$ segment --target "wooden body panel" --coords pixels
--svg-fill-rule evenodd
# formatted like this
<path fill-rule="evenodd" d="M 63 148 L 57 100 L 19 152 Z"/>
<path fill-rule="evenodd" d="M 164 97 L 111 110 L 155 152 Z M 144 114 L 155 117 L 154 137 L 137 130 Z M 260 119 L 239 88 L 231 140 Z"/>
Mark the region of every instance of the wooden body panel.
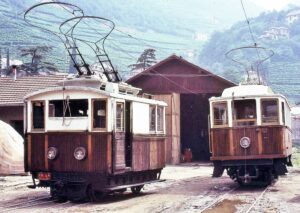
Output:
<path fill-rule="evenodd" d="M 132 170 L 135 171 L 151 170 L 154 169 L 163 168 L 165 165 L 165 137 L 158 137 L 146 135 L 145 136 L 135 135 L 133 136 L 132 147 L 133 151 L 131 152 L 133 153 L 132 160 Z"/>
<path fill-rule="evenodd" d="M 27 139 L 28 148 L 28 153 L 31 153 L 27 160 L 28 171 L 41 171 L 78 172 L 94 172 L 99 171 L 104 172 L 110 172 L 111 166 L 111 150 L 108 150 L 111 142 L 111 133 L 106 132 L 100 133 L 74 132 L 65 133 L 63 132 L 53 132 L 49 133 L 29 133 Z M 86 158 L 81 161 L 76 160 L 73 155 L 75 148 L 80 146 L 85 147 L 88 153 Z M 58 156 L 53 160 L 48 160 L 46 154 L 47 148 L 52 146 L 58 148 Z"/>
<path fill-rule="evenodd" d="M 28 161 L 30 161 L 29 170 L 39 171 L 45 169 L 45 157 L 44 159 L 45 153 L 45 144 L 44 139 L 45 141 L 45 135 L 41 133 L 38 133 L 30 135 L 30 141 L 28 141 L 28 146 L 29 144 L 28 151 L 29 149 L 28 153 L 30 153 L 28 157 Z"/>
<path fill-rule="evenodd" d="M 114 173 L 121 173 L 125 171 L 125 166 L 126 168 L 125 161 L 125 133 L 123 132 L 117 132 L 114 134 L 113 151 L 113 165 Z"/>
<path fill-rule="evenodd" d="M 26 157 L 25 168 L 29 171 L 45 171 L 68 172 L 98 172 L 119 174 L 126 172 L 125 165 L 125 133 L 118 133 L 113 137 L 111 132 L 95 132 L 91 133 L 85 132 L 53 132 L 49 133 L 27 133 L 26 147 L 28 156 Z M 132 143 L 132 171 L 138 171 L 160 169 L 165 166 L 165 137 L 160 137 L 153 135 L 145 135 L 141 136 L 134 135 L 131 137 Z M 76 160 L 73 155 L 75 148 L 80 146 L 85 147 L 87 151 L 87 155 L 85 159 L 81 161 Z M 58 156 L 53 160 L 48 160 L 46 154 L 48 147 L 53 147 L 51 146 L 58 148 Z"/>
<path fill-rule="evenodd" d="M 292 150 L 291 137 L 290 138 L 291 132 L 287 127 L 279 126 L 255 126 L 251 127 L 225 128 L 218 128 L 210 130 L 210 143 L 212 154 L 211 160 L 224 160 L 245 159 L 268 158 L 282 158 L 286 157 L 291 154 Z M 245 149 L 240 146 L 240 139 L 243 137 L 249 137 L 251 141 L 250 148 Z"/>

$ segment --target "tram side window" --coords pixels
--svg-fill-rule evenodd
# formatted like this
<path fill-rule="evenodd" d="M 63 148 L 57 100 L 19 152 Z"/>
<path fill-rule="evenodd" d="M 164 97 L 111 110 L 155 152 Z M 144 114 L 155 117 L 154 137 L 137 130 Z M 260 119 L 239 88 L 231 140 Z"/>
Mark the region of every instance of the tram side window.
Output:
<path fill-rule="evenodd" d="M 150 107 L 150 112 L 149 117 L 150 115 L 149 119 L 150 123 L 150 128 L 148 129 L 152 132 L 155 132 L 156 130 L 156 106 L 152 105 Z"/>
<path fill-rule="evenodd" d="M 93 128 L 106 128 L 106 101 L 104 100 L 94 100 L 93 103 Z"/>
<path fill-rule="evenodd" d="M 49 103 L 49 117 L 87 117 L 88 115 L 88 100 L 86 99 L 73 99 L 71 100 L 68 99 L 64 100 L 50 100 Z"/>
<path fill-rule="evenodd" d="M 219 126 L 226 125 L 228 124 L 227 109 L 227 103 L 225 102 L 221 102 L 223 103 L 213 103 L 213 116 L 214 122 L 213 120 L 215 126 Z"/>
<path fill-rule="evenodd" d="M 249 99 L 251 100 L 246 99 L 248 100 L 235 100 L 234 103 L 233 117 L 234 123 L 237 126 L 247 126 L 256 125 L 256 102 L 257 101 Z"/>
<path fill-rule="evenodd" d="M 163 107 L 157 107 L 157 131 L 161 131 L 159 132 L 163 131 L 164 124 L 163 113 L 164 110 Z"/>
<path fill-rule="evenodd" d="M 262 123 L 265 124 L 278 124 L 279 120 L 278 111 L 278 103 L 277 99 L 266 99 L 261 101 L 262 115 Z"/>
<path fill-rule="evenodd" d="M 35 101 L 37 102 L 32 102 L 33 120 L 33 129 L 44 129 L 44 102 L 40 101 Z"/>
<path fill-rule="evenodd" d="M 119 131 L 124 131 L 124 103 L 117 103 L 116 110 L 116 130 Z"/>

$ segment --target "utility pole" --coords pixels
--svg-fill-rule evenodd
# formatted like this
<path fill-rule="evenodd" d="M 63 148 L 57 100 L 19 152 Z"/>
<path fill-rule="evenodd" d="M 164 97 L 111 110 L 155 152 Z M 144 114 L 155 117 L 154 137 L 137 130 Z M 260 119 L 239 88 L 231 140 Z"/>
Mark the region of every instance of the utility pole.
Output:
<path fill-rule="evenodd" d="M 2 49 L 0 47 L 0 77 L 2 77 L 2 55 L 1 52 L 2 54 Z"/>
<path fill-rule="evenodd" d="M 7 48 L 7 54 L 6 63 L 6 67 L 7 71 L 9 71 L 10 63 L 10 57 L 9 48 Z"/>

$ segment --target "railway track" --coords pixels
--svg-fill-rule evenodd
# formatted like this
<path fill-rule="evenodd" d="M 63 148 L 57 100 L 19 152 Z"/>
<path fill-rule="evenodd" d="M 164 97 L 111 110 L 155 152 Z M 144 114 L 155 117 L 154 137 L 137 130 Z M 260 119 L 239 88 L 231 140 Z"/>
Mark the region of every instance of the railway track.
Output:
<path fill-rule="evenodd" d="M 268 191 L 269 187 L 269 185 L 258 192 L 252 192 L 250 189 L 248 193 L 246 189 L 246 191 L 247 195 L 241 195 L 247 198 L 247 200 L 253 200 L 251 203 L 247 202 L 239 209 L 238 209 L 236 213 L 250 213 L 258 204 L 262 199 L 265 193 Z M 231 199 L 239 199 L 240 201 L 240 193 L 236 194 L 232 194 L 241 188 L 242 187 L 238 186 L 217 197 L 211 202 L 209 203 L 205 206 L 200 209 L 200 212 L 204 212 L 207 210 L 211 209 L 219 204 L 226 199 L 230 200 Z"/>
<path fill-rule="evenodd" d="M 247 205 L 239 211 L 237 212 L 240 213 L 250 213 L 262 199 L 265 193 L 268 191 L 269 187 L 268 185 L 259 195 L 258 197 L 254 199 L 254 203 L 253 201 L 250 206 L 247 206 Z"/>
<path fill-rule="evenodd" d="M 21 202 L 5 206 L 0 208 L 0 213 L 9 212 L 15 212 L 18 210 L 24 210 L 32 207 L 46 204 L 50 204 L 53 203 L 55 207 L 66 203 L 55 203 L 55 200 L 51 199 L 48 194 L 48 196 L 45 196 Z"/>
<path fill-rule="evenodd" d="M 232 189 L 223 194 L 215 199 L 207 205 L 205 206 L 201 209 L 200 208 L 200 212 L 203 212 L 211 208 L 217 204 L 221 202 L 228 197 L 228 195 L 237 189 L 239 187 L 236 187 Z"/>

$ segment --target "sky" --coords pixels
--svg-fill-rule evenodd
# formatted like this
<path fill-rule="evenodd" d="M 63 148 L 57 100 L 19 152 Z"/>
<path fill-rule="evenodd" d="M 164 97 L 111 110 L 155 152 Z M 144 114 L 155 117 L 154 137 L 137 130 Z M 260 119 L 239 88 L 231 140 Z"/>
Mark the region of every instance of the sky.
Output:
<path fill-rule="evenodd" d="M 287 6 L 289 4 L 293 3 L 300 4 L 300 0 L 249 0 L 267 10 L 280 10 Z M 248 0 L 244 1 L 245 2 Z"/>

